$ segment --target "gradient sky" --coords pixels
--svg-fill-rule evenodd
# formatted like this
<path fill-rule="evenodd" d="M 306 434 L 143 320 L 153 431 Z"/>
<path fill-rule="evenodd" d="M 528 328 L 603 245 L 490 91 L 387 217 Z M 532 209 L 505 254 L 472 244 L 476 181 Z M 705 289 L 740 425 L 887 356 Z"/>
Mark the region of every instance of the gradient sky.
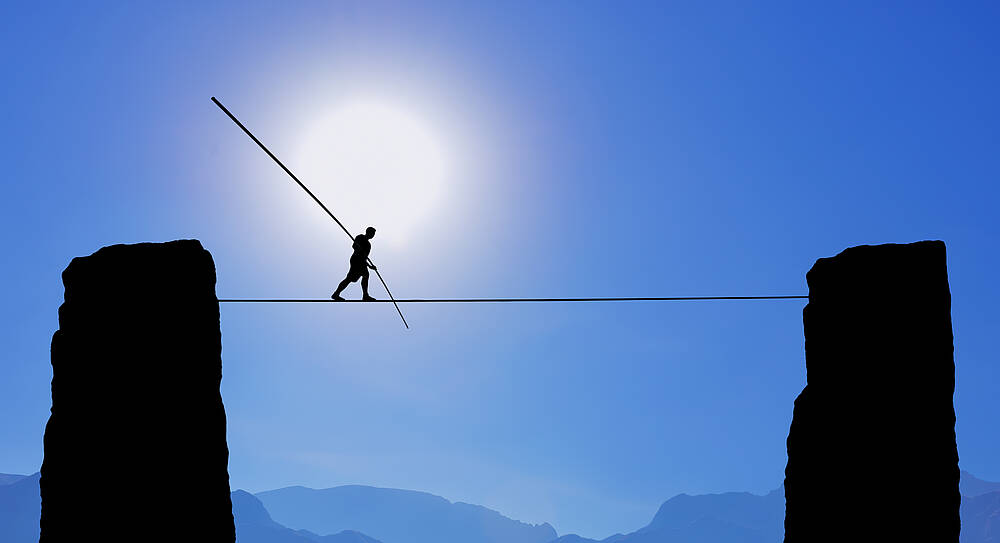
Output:
<path fill-rule="evenodd" d="M 805 274 L 815 260 L 857 244 L 942 239 L 948 243 L 956 343 L 958 438 L 962 467 L 985 479 L 1000 480 L 997 389 L 998 225 L 1000 43 L 996 2 L 691 3 L 640 2 L 414 3 L 410 2 L 240 3 L 192 6 L 120 3 L 94 8 L 73 3 L 8 5 L 0 19 L 3 185 L 4 304 L 0 308 L 0 472 L 31 473 L 39 469 L 49 404 L 49 344 L 62 294 L 60 274 L 71 258 L 114 243 L 197 238 L 215 255 L 219 297 L 326 297 L 343 276 L 350 247 L 344 235 L 208 99 L 216 95 L 293 169 L 308 169 L 327 143 L 307 135 L 335 131 L 341 141 L 355 141 L 363 127 L 321 125 L 342 106 L 370 102 L 404 116 L 433 140 L 445 169 L 432 199 L 417 177 L 399 181 L 400 193 L 371 195 L 354 182 L 311 173 L 302 177 L 357 232 L 370 222 L 380 227 L 372 256 L 399 297 L 765 295 L 806 293 Z M 680 492 L 767 491 L 781 484 L 792 404 L 805 379 L 800 300 L 620 305 L 405 306 L 413 330 L 405 331 L 390 305 L 223 306 L 224 380 L 232 487 L 257 491 L 295 484 L 323 487 L 352 483 L 424 490 L 455 500 L 482 504 L 527 522 L 551 522 L 558 532 L 600 537 L 644 526 L 662 501 Z"/>

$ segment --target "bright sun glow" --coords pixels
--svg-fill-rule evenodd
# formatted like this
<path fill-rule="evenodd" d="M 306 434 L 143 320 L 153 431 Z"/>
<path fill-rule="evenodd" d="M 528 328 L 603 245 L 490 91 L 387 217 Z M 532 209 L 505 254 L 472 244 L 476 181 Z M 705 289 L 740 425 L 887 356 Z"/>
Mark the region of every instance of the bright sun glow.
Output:
<path fill-rule="evenodd" d="M 449 172 L 449 161 L 441 144 L 423 120 L 403 110 L 380 102 L 359 100 L 347 102 L 318 117 L 306 132 L 299 163 L 295 166 L 301 173 L 302 178 L 333 211 L 353 233 L 362 232 L 367 225 L 376 226 L 384 242 L 397 243 L 419 236 L 419 226 L 440 204 Z"/>

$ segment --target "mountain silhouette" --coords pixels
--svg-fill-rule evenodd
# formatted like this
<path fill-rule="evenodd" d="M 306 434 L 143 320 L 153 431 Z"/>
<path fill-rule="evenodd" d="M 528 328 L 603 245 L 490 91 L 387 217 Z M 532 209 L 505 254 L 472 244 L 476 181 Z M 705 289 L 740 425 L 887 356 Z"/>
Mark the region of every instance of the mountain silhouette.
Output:
<path fill-rule="evenodd" d="M 776 543 L 781 541 L 783 530 L 784 500 L 781 488 L 762 496 L 744 492 L 700 495 L 680 494 L 664 502 L 648 525 L 628 534 L 617 534 L 600 541 L 600 543 L 721 543 L 725 542 L 758 543 Z M 598 541 L 570 534 L 557 539 L 557 543 L 598 543 Z"/>
<path fill-rule="evenodd" d="M 36 473 L 30 476 L 18 475 L 4 475 L 2 479 L 7 483 L 0 485 L 0 542 L 9 543 L 37 543 L 39 539 L 39 525 L 41 510 L 41 501 L 39 487 L 40 474 Z"/>
<path fill-rule="evenodd" d="M 382 543 L 357 531 L 346 530 L 336 534 L 321 536 L 305 530 L 293 530 L 281 525 L 273 520 L 258 498 L 242 490 L 232 492 L 233 513 L 236 525 L 237 543 Z"/>
<path fill-rule="evenodd" d="M 783 490 L 779 488 L 763 496 L 755 495 L 747 492 L 698 495 L 681 494 L 665 502 L 660 508 L 649 525 L 639 532 L 647 532 L 679 529 L 705 519 L 716 519 L 723 525 L 740 527 L 750 534 L 759 534 L 762 539 L 769 541 L 775 541 L 781 537 L 783 532 L 783 515 L 782 506 L 784 502 Z"/>
<path fill-rule="evenodd" d="M 273 517 L 283 525 L 316 533 L 335 533 L 345 530 L 356 530 L 388 543 L 548 543 L 558 536 L 549 524 L 533 525 L 513 520 L 485 507 L 458 502 L 452 503 L 444 498 L 423 492 L 350 485 L 319 490 L 298 486 L 263 492 L 256 494 Z"/>
<path fill-rule="evenodd" d="M 569 534 L 560 537 L 554 540 L 550 543 L 597 543 L 610 542 L 612 538 L 621 536 L 621 533 L 604 540 L 596 540 L 582 537 L 575 534 Z"/>
<path fill-rule="evenodd" d="M 1000 491 L 1000 482 L 995 482 L 985 481 L 977 478 L 965 470 L 961 470 L 960 488 L 962 496 L 967 497 L 973 497 L 992 492 Z"/>
<path fill-rule="evenodd" d="M 599 541 L 571 534 L 551 538 L 543 543 L 780 543 L 784 506 L 781 488 L 765 495 L 734 493 L 695 495 L 680 494 L 664 502 L 648 525 L 628 534 L 617 534 Z M 412 543 L 413 539 L 405 537 L 397 541 L 379 540 L 358 531 L 339 531 L 326 536 L 302 529 L 294 530 L 282 525 L 273 519 L 263 503 L 255 496 L 238 489 L 231 494 L 237 533 L 237 543 Z M 37 473 L 33 475 L 8 475 L 0 479 L 15 482 L 0 486 L 0 543 L 38 543 L 40 500 Z M 962 529 L 960 543 L 997 543 L 1000 539 L 1000 489 L 979 494 L 963 496 L 961 509 Z M 963 470 L 963 478 L 971 492 L 978 492 L 982 487 L 993 488 L 1000 484 L 980 480 Z M 881 521 L 887 524 L 920 522 L 917 518 L 883 515 Z M 892 491 L 882 496 L 883 501 L 890 502 L 897 498 Z M 183 515 L 175 519 L 178 524 L 193 526 Z M 504 543 L 515 543 L 517 539 L 504 539 Z M 190 540 L 199 540 L 196 534 Z"/>
<path fill-rule="evenodd" d="M 0 473 L 0 486 L 12 484 L 24 479 L 29 476 L 22 475 L 8 474 L 4 474 Z"/>
<path fill-rule="evenodd" d="M 960 543 L 995 543 L 1000 541 L 1000 491 L 995 491 L 971 497 L 963 497 L 962 504 L 962 528 Z"/>

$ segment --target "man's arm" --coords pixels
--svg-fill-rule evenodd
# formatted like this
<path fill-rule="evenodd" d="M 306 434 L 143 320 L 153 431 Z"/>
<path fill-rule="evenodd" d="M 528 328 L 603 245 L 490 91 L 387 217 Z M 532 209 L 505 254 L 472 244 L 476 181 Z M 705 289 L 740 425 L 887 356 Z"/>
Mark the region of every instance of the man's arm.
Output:
<path fill-rule="evenodd" d="M 365 235 L 359 234 L 355 239 L 353 246 L 354 250 L 359 248 L 359 243 L 363 244 L 368 242 L 368 238 Z M 368 267 L 373 270 L 377 271 L 377 269 L 373 264 L 368 263 Z M 370 260 L 367 261 L 370 262 Z"/>

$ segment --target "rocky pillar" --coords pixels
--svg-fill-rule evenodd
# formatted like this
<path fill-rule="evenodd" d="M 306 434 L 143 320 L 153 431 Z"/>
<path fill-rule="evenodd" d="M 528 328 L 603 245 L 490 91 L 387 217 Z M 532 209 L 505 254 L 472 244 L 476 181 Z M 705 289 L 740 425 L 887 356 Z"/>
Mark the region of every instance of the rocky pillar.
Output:
<path fill-rule="evenodd" d="M 953 402 L 955 372 L 945 245 L 938 240 L 908 244 L 853 247 L 834 257 L 818 260 L 807 276 L 810 300 L 803 313 L 808 384 L 796 400 L 787 445 L 785 543 L 916 541 L 958 543 L 960 527 L 959 473 Z"/>
<path fill-rule="evenodd" d="M 44 459 L 41 470 L 41 543 L 92 541 L 178 541 L 233 542 L 235 538 L 227 466 L 226 419 L 221 396 L 221 335 L 213 259 L 197 240 L 108 246 L 87 257 L 75 258 L 63 273 L 65 300 L 59 310 L 59 327 L 52 339 L 52 407 L 44 438 Z"/>

